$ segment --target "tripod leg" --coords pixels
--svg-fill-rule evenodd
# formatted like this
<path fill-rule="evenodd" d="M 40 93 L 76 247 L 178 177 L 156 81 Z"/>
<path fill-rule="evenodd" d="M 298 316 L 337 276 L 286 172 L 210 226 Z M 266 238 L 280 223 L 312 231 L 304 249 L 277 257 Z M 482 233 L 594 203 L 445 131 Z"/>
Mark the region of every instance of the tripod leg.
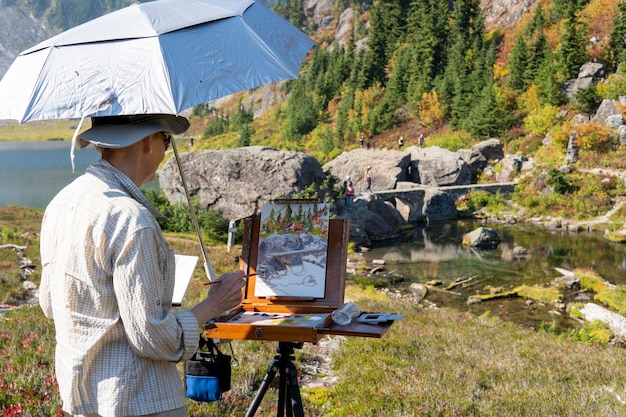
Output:
<path fill-rule="evenodd" d="M 269 386 L 273 380 L 279 368 L 278 360 L 275 358 L 274 362 L 269 366 L 264 377 L 260 386 L 245 416 L 246 417 L 253 417 L 255 414 Z"/>
<path fill-rule="evenodd" d="M 287 411 L 286 417 L 291 417 L 292 415 L 290 409 L 287 386 L 288 388 L 288 381 L 284 361 L 281 365 L 279 373 L 279 385 L 278 404 L 277 409 L 278 407 L 277 417 L 285 417 L 285 411 Z"/>
<path fill-rule="evenodd" d="M 304 415 L 300 391 L 297 379 L 297 370 L 294 364 L 292 362 L 285 371 L 288 372 L 288 378 L 289 378 L 287 382 L 289 391 L 288 414 L 289 416 L 298 417 L 304 417 Z"/>

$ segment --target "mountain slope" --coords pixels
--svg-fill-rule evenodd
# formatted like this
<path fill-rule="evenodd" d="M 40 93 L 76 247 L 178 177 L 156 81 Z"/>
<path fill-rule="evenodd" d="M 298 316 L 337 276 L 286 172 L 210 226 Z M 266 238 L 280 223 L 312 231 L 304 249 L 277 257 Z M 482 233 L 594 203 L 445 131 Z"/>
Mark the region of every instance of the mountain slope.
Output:
<path fill-rule="evenodd" d="M 42 19 L 37 19 L 26 10 L 17 6 L 0 6 L 0 78 L 5 73 L 19 52 L 40 42 L 59 32 L 47 26 Z M 481 0 L 481 5 L 485 16 L 486 30 L 497 28 L 507 30 L 513 27 L 539 0 Z M 330 20 L 329 16 L 340 15 L 332 10 L 337 7 L 330 0 L 307 0 L 305 4 L 305 10 L 314 16 L 310 16 L 318 26 L 318 32 L 338 27 L 338 18 Z M 337 30 L 338 37 L 344 38 L 348 32 L 343 24 Z M 271 1 L 266 0 L 260 2 L 266 4 Z"/>
<path fill-rule="evenodd" d="M 14 6 L 0 8 L 0 76 L 4 75 L 17 55 L 23 50 L 28 48 L 40 42 L 53 35 L 51 31 L 45 27 L 43 23 L 19 8 Z"/>

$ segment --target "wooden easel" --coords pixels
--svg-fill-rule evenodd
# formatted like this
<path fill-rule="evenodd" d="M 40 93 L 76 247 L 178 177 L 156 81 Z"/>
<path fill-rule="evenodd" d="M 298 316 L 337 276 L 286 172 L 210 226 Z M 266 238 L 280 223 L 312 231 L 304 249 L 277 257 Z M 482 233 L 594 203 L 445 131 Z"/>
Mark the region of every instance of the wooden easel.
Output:
<path fill-rule="evenodd" d="M 206 337 L 231 340 L 263 340 L 279 342 L 277 353 L 267 370 L 266 374 L 246 416 L 253 417 L 261 401 L 277 372 L 280 378 L 277 416 L 286 416 L 304 417 L 297 379 L 297 370 L 293 360 L 294 349 L 300 349 L 304 342 L 316 343 L 326 335 L 337 335 L 379 338 L 392 326 L 392 321 L 377 324 L 353 322 L 345 326 L 338 325 L 331 320 L 330 313 L 344 304 L 345 276 L 349 235 L 349 219 L 330 219 L 328 239 L 325 290 L 324 298 L 255 297 L 256 275 L 249 276 L 242 304 L 228 315 L 205 324 Z M 260 217 L 245 219 L 245 224 L 240 267 L 246 274 L 256 274 L 260 228 Z"/>

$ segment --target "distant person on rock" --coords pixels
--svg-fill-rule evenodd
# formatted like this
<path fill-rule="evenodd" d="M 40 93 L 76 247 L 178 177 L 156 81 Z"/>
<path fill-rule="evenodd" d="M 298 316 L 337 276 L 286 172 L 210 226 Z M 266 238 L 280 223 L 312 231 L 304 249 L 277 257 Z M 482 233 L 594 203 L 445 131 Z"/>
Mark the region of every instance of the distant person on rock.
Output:
<path fill-rule="evenodd" d="M 351 180 L 348 180 L 346 184 L 346 188 L 345 195 L 346 206 L 348 209 L 348 211 L 352 211 L 352 204 L 355 194 L 353 184 Z"/>
<path fill-rule="evenodd" d="M 373 175 L 371 166 L 368 166 L 365 173 L 365 176 L 367 184 L 366 191 L 367 191 L 371 192 L 372 176 Z"/>
<path fill-rule="evenodd" d="M 421 148 L 425 147 L 424 146 L 425 137 L 423 133 L 420 133 L 418 140 L 418 146 Z"/>
<path fill-rule="evenodd" d="M 398 140 L 398 148 L 401 150 L 404 145 L 404 140 L 403 136 L 399 136 L 401 137 Z"/>

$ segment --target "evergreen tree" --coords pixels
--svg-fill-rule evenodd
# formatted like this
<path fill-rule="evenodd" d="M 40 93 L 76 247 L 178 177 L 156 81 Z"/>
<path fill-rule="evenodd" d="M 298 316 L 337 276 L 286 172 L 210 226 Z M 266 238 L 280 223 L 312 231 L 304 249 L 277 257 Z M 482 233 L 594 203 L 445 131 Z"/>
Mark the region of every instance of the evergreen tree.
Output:
<path fill-rule="evenodd" d="M 65 30 L 79 25 L 94 18 L 102 15 L 105 11 L 101 2 L 95 1 L 73 0 L 58 0 L 51 2 L 50 7 L 47 11 L 45 16 L 48 22 L 60 30 Z"/>
<path fill-rule="evenodd" d="M 285 0 L 277 3 L 275 7 L 275 11 L 285 19 L 295 26 L 301 28 L 304 24 L 306 20 L 306 16 L 304 10 L 304 0 Z"/>
<path fill-rule="evenodd" d="M 369 113 L 368 122 L 368 130 L 373 134 L 377 134 L 396 126 L 399 121 L 394 112 L 395 108 L 391 107 L 389 101 L 384 100 Z"/>
<path fill-rule="evenodd" d="M 524 30 L 524 36 L 528 39 L 532 39 L 536 33 L 541 33 L 544 31 L 546 23 L 546 17 L 542 6 L 539 4 L 536 8 L 530 21 Z"/>
<path fill-rule="evenodd" d="M 626 2 L 620 1 L 618 4 L 618 8 L 619 12 L 613 22 L 613 29 L 610 36 L 609 47 L 610 45 L 609 54 L 609 63 L 611 71 L 615 71 L 620 63 L 626 62 Z"/>
<path fill-rule="evenodd" d="M 450 112 L 450 122 L 453 128 L 461 128 L 462 122 L 469 113 L 474 102 L 473 92 L 469 83 L 469 69 L 465 57 L 465 50 L 461 39 L 451 47 L 447 69 L 444 77 L 445 89 L 443 96 L 445 101 L 449 102 Z"/>
<path fill-rule="evenodd" d="M 581 66 L 588 60 L 586 49 L 586 39 L 587 31 L 585 26 L 580 20 L 577 13 L 573 12 L 566 19 L 564 25 L 564 31 L 561 37 L 557 57 L 563 75 L 567 78 L 575 78 L 577 75 Z"/>
<path fill-rule="evenodd" d="M 450 111 L 450 122 L 453 128 L 460 128 L 477 100 L 486 82 L 490 83 L 491 70 L 486 63 L 491 60 L 485 54 L 492 54 L 491 49 L 483 44 L 483 38 L 484 26 L 478 0 L 460 0 L 454 3 L 453 21 L 450 35 L 453 42 L 448 55 L 448 61 L 444 78 L 444 84 L 446 91 L 442 92 L 445 100 L 449 103 Z"/>
<path fill-rule="evenodd" d="M 407 20 L 407 35 L 406 40 L 409 45 L 405 52 L 410 59 L 407 77 L 407 84 L 406 101 L 410 103 L 418 103 L 424 92 L 429 92 L 433 87 L 433 81 L 438 74 L 443 74 L 445 70 L 447 42 L 450 30 L 448 5 L 446 0 L 414 0 L 411 10 Z"/>
<path fill-rule="evenodd" d="M 591 0 L 553 0 L 553 5 L 551 15 L 551 21 L 554 22 L 566 18 L 568 18 L 583 8 Z"/>
<path fill-rule="evenodd" d="M 236 147 L 243 147 L 250 146 L 251 142 L 252 131 L 251 130 L 249 126 L 250 125 L 245 125 L 241 127 L 240 132 L 239 130 L 240 135 L 236 143 Z"/>
<path fill-rule="evenodd" d="M 305 84 L 302 82 L 296 82 L 287 105 L 286 113 L 286 117 L 282 127 L 284 135 L 287 140 L 292 141 L 298 145 L 302 136 L 312 131 L 315 127 L 318 121 L 318 112 L 314 105 L 311 95 L 306 92 Z"/>
<path fill-rule="evenodd" d="M 536 34 L 534 42 L 531 43 L 530 48 L 530 58 L 527 69 L 527 79 L 533 81 L 537 75 L 540 67 L 544 61 L 549 59 L 552 63 L 555 60 L 549 43 L 544 33 L 542 32 Z"/>
<path fill-rule="evenodd" d="M 596 112 L 602 101 L 602 98 L 597 92 L 595 84 L 591 84 L 588 88 L 578 90 L 575 94 L 576 103 L 575 103 L 574 107 L 576 111 L 583 112 L 588 114 L 592 114 Z"/>
<path fill-rule="evenodd" d="M 483 138 L 487 138 L 502 135 L 506 129 L 506 115 L 498 101 L 495 87 L 492 82 L 484 87 L 478 100 L 469 112 L 469 116 L 464 120 L 463 127 L 473 135 Z"/>
<path fill-rule="evenodd" d="M 366 51 L 363 63 L 364 83 L 361 88 L 366 89 L 376 83 L 386 84 L 387 78 L 386 70 L 388 62 L 402 34 L 402 10 L 398 1 L 376 1 L 370 11 L 370 22 L 371 28 L 367 43 L 368 47 Z"/>
<path fill-rule="evenodd" d="M 407 90 L 410 66 L 413 57 L 407 52 L 409 50 L 408 45 L 404 44 L 393 57 L 392 61 L 393 63 L 390 67 L 390 76 L 387 85 L 385 99 L 388 103 L 389 107 L 394 109 L 400 107 L 405 104 L 406 100 L 405 99 Z"/>
<path fill-rule="evenodd" d="M 527 77 L 527 71 L 530 59 L 527 45 L 523 35 L 519 35 L 516 39 L 509 56 L 508 69 L 509 67 L 509 87 L 518 92 L 522 92 L 526 90 L 529 84 L 529 81 Z"/>
<path fill-rule="evenodd" d="M 558 72 L 551 54 L 542 61 L 538 70 L 535 80 L 538 89 L 539 101 L 541 105 L 548 105 L 558 106 L 564 103 L 566 99 L 560 88 L 560 85 L 557 79 Z"/>

